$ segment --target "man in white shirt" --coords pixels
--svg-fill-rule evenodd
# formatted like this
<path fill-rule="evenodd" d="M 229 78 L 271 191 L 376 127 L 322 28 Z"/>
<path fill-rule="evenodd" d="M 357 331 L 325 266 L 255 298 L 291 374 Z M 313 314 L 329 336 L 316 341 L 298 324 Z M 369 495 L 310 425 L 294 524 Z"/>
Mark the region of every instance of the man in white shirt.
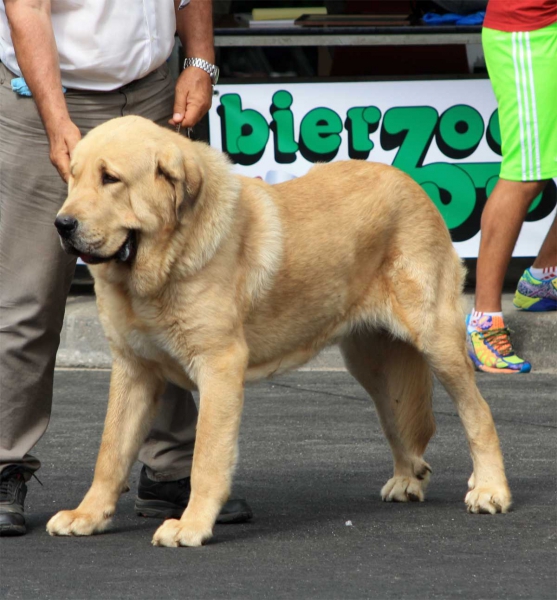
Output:
<path fill-rule="evenodd" d="M 62 252 L 53 222 L 66 194 L 70 155 L 81 136 L 97 125 L 113 117 L 136 113 L 164 125 L 191 127 L 207 113 L 218 71 L 214 64 L 211 0 L 130 0 L 126 1 L 90 0 L 77 4 L 72 0 L 5 0 L 0 12 L 0 336 L 0 535 L 20 535 L 26 532 L 23 508 L 27 482 L 41 463 L 29 453 L 46 430 L 51 413 L 53 372 L 66 301 L 76 260 Z M 169 384 L 154 426 L 139 455 L 143 464 L 135 510 L 140 514 L 159 517 L 179 516 L 188 500 L 197 411 L 191 394 Z M 174 84 L 166 62 L 172 50 L 177 31 L 187 58 L 201 59 L 184 69 Z M 221 522 L 238 522 L 252 517 L 246 502 L 230 501 L 221 512 Z"/>

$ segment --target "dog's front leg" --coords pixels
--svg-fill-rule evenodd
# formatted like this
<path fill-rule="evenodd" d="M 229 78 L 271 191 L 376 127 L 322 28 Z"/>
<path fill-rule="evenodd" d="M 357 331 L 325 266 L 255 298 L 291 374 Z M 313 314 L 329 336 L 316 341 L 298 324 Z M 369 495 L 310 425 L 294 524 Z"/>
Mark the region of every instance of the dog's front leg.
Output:
<path fill-rule="evenodd" d="M 226 354 L 211 358 L 203 357 L 197 381 L 200 393 L 200 409 L 197 428 L 191 479 L 191 496 L 187 507 L 180 520 L 172 519 L 165 522 L 156 532 L 153 539 L 153 545 L 173 547 L 182 546 L 199 546 L 212 536 L 212 530 L 217 517 L 223 505 L 229 497 L 233 471 L 237 456 L 237 443 L 243 403 L 245 372 L 247 364 L 247 350 L 243 343 L 235 343 Z"/>
<path fill-rule="evenodd" d="M 47 525 L 47 531 L 52 535 L 89 535 L 104 530 L 109 524 L 121 492 L 126 489 L 129 472 L 138 454 L 140 446 L 146 436 L 155 413 L 156 401 L 163 385 L 162 381 L 143 367 L 115 359 L 112 371 L 108 407 L 103 434 L 92 485 L 79 506 L 74 510 L 61 511 L 51 518 Z"/>

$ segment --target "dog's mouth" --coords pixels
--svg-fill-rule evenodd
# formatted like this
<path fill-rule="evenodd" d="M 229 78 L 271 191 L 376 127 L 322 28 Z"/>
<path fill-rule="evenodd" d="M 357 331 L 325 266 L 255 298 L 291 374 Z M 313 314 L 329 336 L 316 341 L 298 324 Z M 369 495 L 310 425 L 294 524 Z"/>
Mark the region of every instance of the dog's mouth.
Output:
<path fill-rule="evenodd" d="M 114 261 L 122 263 L 131 263 L 135 258 L 137 251 L 137 230 L 129 230 L 125 240 L 116 253 L 109 256 L 102 256 L 94 254 L 83 253 L 77 248 L 66 241 L 65 242 L 66 251 L 76 255 L 86 264 L 93 265 Z"/>

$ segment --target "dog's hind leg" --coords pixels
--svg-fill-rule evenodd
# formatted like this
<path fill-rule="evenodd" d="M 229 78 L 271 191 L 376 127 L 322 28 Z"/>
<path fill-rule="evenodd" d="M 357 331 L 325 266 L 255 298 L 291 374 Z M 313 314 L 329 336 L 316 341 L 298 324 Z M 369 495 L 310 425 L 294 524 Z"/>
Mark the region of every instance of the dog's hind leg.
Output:
<path fill-rule="evenodd" d="M 164 383 L 150 371 L 138 365 L 129 363 L 123 364 L 120 359 L 115 359 L 112 371 L 108 407 L 103 434 L 92 485 L 79 506 L 74 510 L 61 511 L 51 518 L 47 525 L 47 531 L 52 535 L 89 535 L 102 531 L 107 527 L 114 512 L 118 498 L 127 485 L 127 481 L 131 467 L 138 456 L 139 449 L 147 434 L 154 417 L 158 397 L 164 388 Z"/>
<path fill-rule="evenodd" d="M 433 371 L 452 398 L 464 427 L 473 461 L 473 473 L 469 481 L 469 491 L 465 499 L 469 512 L 478 513 L 486 513 L 507 512 L 511 504 L 511 495 L 506 478 L 499 441 L 490 409 L 477 388 L 473 366 L 466 352 L 465 341 L 465 323 L 458 301 L 441 303 L 436 315 L 437 330 L 442 330 L 443 335 L 422 336 L 423 351 Z"/>
<path fill-rule="evenodd" d="M 426 447 L 435 430 L 435 424 L 432 408 L 432 376 L 428 364 L 416 349 L 405 342 L 395 339 L 385 332 L 361 332 L 352 334 L 343 340 L 340 345 L 347 368 L 373 398 L 384 432 L 390 444 L 394 460 L 394 474 L 380 491 L 384 501 L 423 501 L 425 490 L 432 470 L 423 458 Z"/>

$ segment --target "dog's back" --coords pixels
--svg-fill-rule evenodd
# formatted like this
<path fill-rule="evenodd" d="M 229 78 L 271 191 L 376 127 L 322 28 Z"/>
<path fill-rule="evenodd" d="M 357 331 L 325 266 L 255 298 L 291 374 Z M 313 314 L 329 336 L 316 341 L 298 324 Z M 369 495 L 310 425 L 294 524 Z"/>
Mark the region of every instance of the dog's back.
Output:
<path fill-rule="evenodd" d="M 399 170 L 382 164 L 359 161 L 345 161 L 315 167 L 304 177 L 274 186 L 255 180 L 244 180 L 244 185 L 270 195 L 278 210 L 282 231 L 283 255 L 272 286 L 255 304 L 246 324 L 246 334 L 255 365 L 260 362 L 259 354 L 268 359 L 274 345 L 297 353 L 296 363 L 305 352 L 306 360 L 318 349 L 359 327 L 386 327 L 403 339 L 411 339 L 414 321 L 427 318 L 442 286 L 450 286 L 454 298 L 460 293 L 463 272 L 442 217 L 420 186 Z M 281 369 L 292 361 L 283 360 Z"/>

